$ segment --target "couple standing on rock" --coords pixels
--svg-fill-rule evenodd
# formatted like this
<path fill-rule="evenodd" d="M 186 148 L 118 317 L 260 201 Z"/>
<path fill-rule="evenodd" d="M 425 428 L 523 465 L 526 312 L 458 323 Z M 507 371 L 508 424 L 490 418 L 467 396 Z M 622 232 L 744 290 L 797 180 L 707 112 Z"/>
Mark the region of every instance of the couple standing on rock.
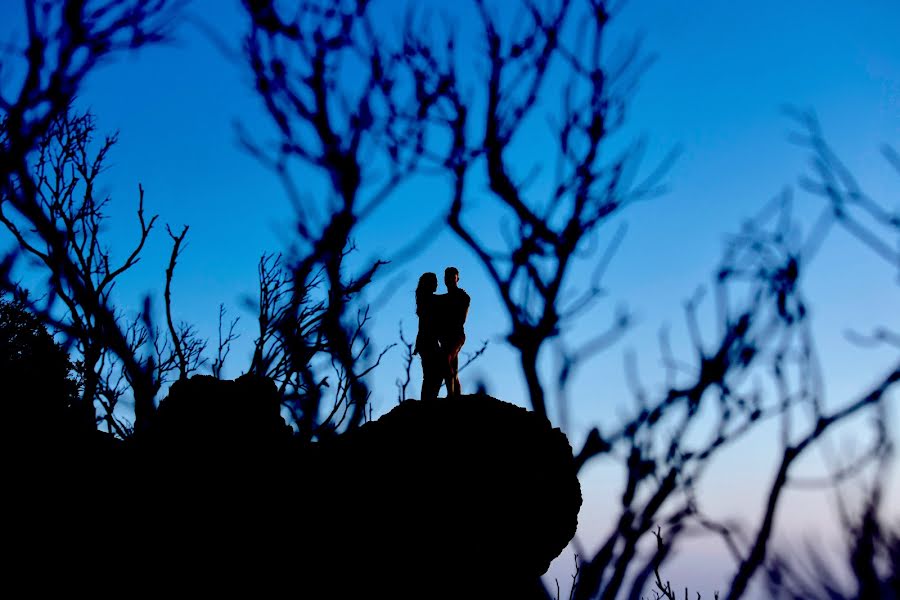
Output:
<path fill-rule="evenodd" d="M 442 382 L 446 383 L 448 397 L 460 395 L 460 385 L 458 377 L 458 356 L 465 341 L 464 326 L 470 302 L 470 298 L 466 292 L 458 286 L 459 272 L 455 267 L 446 267 L 444 277 L 447 294 L 435 295 L 438 285 L 436 273 L 424 273 L 419 279 L 415 295 L 419 325 L 414 354 L 419 354 L 422 362 L 423 376 L 421 396 L 422 400 L 437 398 Z"/>

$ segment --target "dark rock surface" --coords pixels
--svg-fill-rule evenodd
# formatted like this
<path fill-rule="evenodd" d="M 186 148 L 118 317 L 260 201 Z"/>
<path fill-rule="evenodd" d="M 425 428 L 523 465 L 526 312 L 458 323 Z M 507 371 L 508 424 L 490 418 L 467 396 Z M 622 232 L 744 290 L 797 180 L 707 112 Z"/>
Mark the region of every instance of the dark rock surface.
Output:
<path fill-rule="evenodd" d="M 238 455 L 255 454 L 283 446 L 292 435 L 292 430 L 284 421 L 280 413 L 281 398 L 273 381 L 267 378 L 245 375 L 234 381 L 220 380 L 210 376 L 198 375 L 187 380 L 177 381 L 170 388 L 168 397 L 160 402 L 148 439 L 151 445 L 158 450 L 189 451 L 202 448 L 213 448 L 218 452 Z"/>
<path fill-rule="evenodd" d="M 366 580 L 379 581 L 390 564 L 445 593 L 452 590 L 475 596 L 534 584 L 574 535 L 581 495 L 567 438 L 544 420 L 521 408 L 481 394 L 457 398 L 405 402 L 374 422 L 340 439 L 324 456 L 321 480 L 326 488 L 336 491 L 337 508 L 347 517 L 334 540 L 347 540 L 364 556 L 377 557 L 362 564 Z"/>
<path fill-rule="evenodd" d="M 289 595 L 302 598 L 539 598 L 538 578 L 574 535 L 582 496 L 567 438 L 545 420 L 519 407 L 484 395 L 425 401 L 406 401 L 376 421 L 321 444 L 301 446 L 280 417 L 277 392 L 270 381 L 245 377 L 231 383 L 198 376 L 174 385 L 168 398 L 161 403 L 156 422 L 142 436 L 126 443 L 105 444 L 67 464 L 63 485 L 58 472 L 48 472 L 48 486 L 29 489 L 32 494 L 62 494 L 51 519 L 29 513 L 40 541 L 42 569 L 57 572 L 56 582 L 76 584 L 78 578 L 91 572 L 90 590 L 105 584 L 93 577 L 100 563 L 107 583 L 138 591 L 266 596 Z M 49 511 L 51 503 L 33 506 L 35 512 Z"/>

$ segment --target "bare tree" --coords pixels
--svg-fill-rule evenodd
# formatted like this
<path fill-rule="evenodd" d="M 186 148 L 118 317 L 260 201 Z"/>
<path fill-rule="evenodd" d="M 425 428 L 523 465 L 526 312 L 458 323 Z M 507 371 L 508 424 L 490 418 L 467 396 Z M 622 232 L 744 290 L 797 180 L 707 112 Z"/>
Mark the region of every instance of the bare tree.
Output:
<path fill-rule="evenodd" d="M 207 342 L 198 336 L 194 327 L 189 323 L 181 322 L 176 326 L 172 313 L 171 287 L 177 260 L 183 248 L 183 244 L 189 230 L 189 226 L 184 226 L 181 232 L 176 235 L 167 225 L 167 231 L 173 242 L 169 263 L 165 273 L 164 299 L 167 325 L 180 380 L 187 379 L 189 375 L 205 363 L 204 352 L 206 348 Z M 218 352 L 222 353 L 222 342 L 220 341 Z M 220 306 L 220 320 L 223 312 Z"/>
<path fill-rule="evenodd" d="M 766 564 L 768 591 L 772 598 L 787 599 L 809 599 L 896 598 L 900 592 L 900 537 L 896 524 L 887 523 L 883 498 L 883 486 L 876 481 L 858 515 L 849 515 L 841 501 L 841 525 L 845 539 L 843 565 L 828 556 L 824 550 L 810 542 L 790 555 L 784 551 L 773 552 Z M 828 486 L 837 489 L 840 483 L 832 479 Z M 885 468 L 889 461 L 882 460 L 880 466 Z M 880 474 L 887 470 L 881 467 Z"/>
<path fill-rule="evenodd" d="M 411 377 L 412 367 L 414 360 L 414 351 L 415 341 L 410 341 L 405 338 L 401 322 L 399 326 L 399 338 L 404 351 L 404 364 L 403 377 L 396 380 L 395 384 L 398 390 L 398 403 L 401 403 L 407 399 L 407 389 L 411 382 Z"/>
<path fill-rule="evenodd" d="M 324 406 L 320 389 L 326 380 L 320 375 L 304 374 L 304 394 L 300 417 L 312 430 L 355 428 L 365 419 L 369 392 L 362 378 L 380 361 L 380 356 L 364 365 L 370 341 L 364 330 L 370 315 L 353 300 L 370 282 L 385 261 L 375 260 L 355 275 L 348 275 L 346 261 L 355 227 L 385 201 L 398 185 L 416 171 L 426 146 L 426 123 L 408 115 L 427 114 L 429 102 L 410 81 L 410 74 L 401 48 L 391 48 L 387 39 L 376 32 L 367 1 L 330 3 L 302 2 L 292 8 L 269 2 L 248 0 L 243 3 L 252 22 L 244 46 L 261 97 L 281 139 L 274 145 L 259 143 L 242 134 L 246 147 L 274 170 L 281 179 L 297 214 L 296 228 L 298 243 L 289 258 L 290 297 L 284 313 L 281 343 L 294 372 L 307 369 L 314 354 L 323 352 L 336 379 L 333 404 Z M 305 169 L 308 181 L 320 176 L 324 182 L 322 196 L 304 204 L 297 180 L 297 169 Z M 305 338 L 295 330 L 313 306 L 317 328 L 314 341 Z M 340 74 L 345 65 L 360 71 L 354 88 Z"/>
<path fill-rule="evenodd" d="M 900 379 L 900 363 L 896 363 L 873 386 L 845 411 L 864 406 L 874 412 L 874 434 L 867 448 L 831 465 L 830 477 L 806 483 L 834 493 L 839 511 L 838 517 L 846 537 L 846 565 L 851 581 L 842 580 L 833 574 L 836 566 L 825 558 L 820 549 L 806 547 L 807 563 L 775 551 L 765 562 L 770 593 L 778 598 L 887 598 L 900 596 L 900 583 L 896 575 L 900 552 L 897 524 L 886 522 L 882 506 L 884 474 L 892 463 L 893 450 L 884 401 L 889 392 Z M 813 243 L 818 243 L 835 227 L 842 228 L 895 271 L 900 265 L 900 254 L 896 249 L 900 234 L 900 215 L 884 202 L 869 196 L 850 171 L 825 140 L 820 124 L 811 111 L 790 110 L 800 129 L 794 139 L 811 154 L 812 173 L 801 178 L 800 184 L 807 191 L 822 198 L 825 202 L 812 230 Z M 841 493 L 842 486 L 858 477 L 866 464 L 876 464 L 874 483 L 863 488 L 865 501 L 855 515 L 849 508 Z M 880 346 L 889 350 L 900 350 L 900 337 L 890 325 L 881 325 L 869 334 L 852 333 L 852 338 L 863 346 Z M 836 412 L 829 416 L 819 414 L 815 430 L 794 447 L 801 451 L 804 442 L 812 443 L 829 427 L 835 424 Z M 900 174 L 900 159 L 892 147 L 884 145 L 881 152 L 889 164 Z M 786 453 L 781 468 L 786 468 L 794 457 Z"/>
<path fill-rule="evenodd" d="M 309 279 L 303 291 L 296 288 L 290 271 L 285 268 L 281 255 L 264 254 L 258 264 L 259 292 L 256 304 L 258 329 L 249 371 L 274 380 L 302 437 L 307 440 L 332 433 L 343 424 L 349 408 L 350 380 L 341 363 L 333 358 L 323 325 L 327 302 L 317 293 L 324 282 L 324 274 L 322 270 Z M 364 338 L 364 327 L 370 318 L 366 309 L 361 309 L 355 323 L 346 327 L 357 367 L 356 376 L 362 377 L 377 367 L 382 357 L 393 345 L 386 346 L 368 366 L 362 366 L 370 341 Z M 327 413 L 322 414 L 323 407 L 327 407 Z"/>
<path fill-rule="evenodd" d="M 230 321 L 227 333 L 223 333 L 223 322 L 227 312 L 224 304 L 220 304 L 218 316 L 218 335 L 217 354 L 212 365 L 212 373 L 215 378 L 221 379 L 225 362 L 231 350 L 232 344 L 240 335 L 234 332 L 240 318 L 236 317 Z"/>
<path fill-rule="evenodd" d="M 151 369 L 135 357 L 113 309 L 103 303 L 104 295 L 97 293 L 95 276 L 105 271 L 114 279 L 116 268 L 101 264 L 103 253 L 93 246 L 92 217 L 88 217 L 74 241 L 59 218 L 77 216 L 62 206 L 48 213 L 47 195 L 49 191 L 34 168 L 42 141 L 54 135 L 87 73 L 100 61 L 112 54 L 163 40 L 169 5 L 164 0 L 142 1 L 102 1 L 72 0 L 62 3 L 25 3 L 27 26 L 27 45 L 22 54 L 24 76 L 10 98 L 4 89 L 0 95 L 0 197 L 7 222 L 14 222 L 18 230 L 33 231 L 40 242 L 31 246 L 43 255 L 53 274 L 50 283 L 51 300 L 65 291 L 89 322 L 83 324 L 101 332 L 109 349 L 121 361 L 134 392 L 137 425 L 146 422 L 153 410 Z M 79 250 L 97 261 L 85 269 L 69 242 L 86 244 Z M 3 274 L 6 283 L 19 249 L 15 249 L 4 260 Z M 67 188 L 59 187 L 58 203 L 75 200 L 65 196 Z M 80 164 L 90 173 L 93 163 L 83 156 Z M 44 318 L 51 319 L 50 309 L 38 310 Z M 143 239 L 146 226 L 139 210 Z M 89 403 L 83 403 L 85 415 L 90 415 Z M 97 206 L 92 200 L 88 204 L 89 211 Z"/>
<path fill-rule="evenodd" d="M 548 416 L 547 390 L 554 385 L 563 393 L 576 367 L 617 338 L 628 324 L 627 313 L 613 315 L 611 327 L 577 348 L 566 349 L 565 334 L 598 294 L 600 280 L 622 233 L 606 225 L 627 205 L 657 193 L 668 159 L 640 180 L 635 175 L 643 144 L 626 145 L 619 155 L 605 149 L 623 121 L 628 97 L 646 63 L 635 43 L 617 54 L 606 51 L 607 31 L 612 15 L 608 2 L 593 0 L 582 2 L 521 3 L 521 15 L 507 23 L 485 2 L 475 2 L 482 22 L 487 75 L 473 82 L 457 62 L 453 44 L 439 45 L 420 36 L 408 36 L 409 62 L 428 97 L 440 97 L 429 106 L 428 118 L 444 127 L 452 141 L 441 162 L 453 179 L 453 194 L 447 222 L 483 265 L 510 319 L 509 343 L 518 353 L 532 408 Z M 580 469 L 595 460 L 616 460 L 625 471 L 620 510 L 611 531 L 593 557 L 578 546 L 580 561 L 575 598 L 639 597 L 683 530 L 693 527 L 720 535 L 738 565 L 727 598 L 740 597 L 767 557 L 775 515 L 795 462 L 832 430 L 863 410 L 878 413 L 886 392 L 897 382 L 897 368 L 891 369 L 870 389 L 834 410 L 823 406 L 821 375 L 801 284 L 802 275 L 823 239 L 821 227 L 813 227 L 806 237 L 799 234 L 788 194 L 776 199 L 732 238 L 713 280 L 712 314 L 701 290 L 684 305 L 691 347 L 686 356 L 674 353 L 664 330 L 660 347 L 667 374 L 665 392 L 650 396 L 631 361 L 625 365 L 635 397 L 635 413 L 617 425 L 591 428 L 575 458 Z M 723 448 L 737 443 L 751 431 L 769 422 L 779 422 L 782 450 L 759 523 L 745 533 L 706 517 L 696 486 Z M 542 174 L 514 162 L 516 137 L 529 129 L 529 120 L 547 108 L 557 162 L 552 186 L 530 186 Z M 506 212 L 506 248 L 483 240 L 465 217 L 487 195 Z M 597 262 L 594 280 L 580 295 L 567 286 L 577 258 L 606 231 L 607 249 Z M 831 197 L 837 180 L 849 188 L 844 205 L 853 202 L 882 226 L 894 223 L 892 214 L 865 200 L 838 168 L 820 187 Z M 559 369 L 548 379 L 538 367 L 543 347 L 562 337 Z M 896 252 L 836 210 L 839 219 L 878 253 L 894 261 Z M 665 524 L 667 541 L 644 560 L 638 547 L 654 525 Z M 882 420 L 876 417 L 871 455 L 887 444 Z M 483 173 L 489 191 L 471 187 L 472 171 Z M 715 322 L 713 339 L 703 339 L 700 322 Z"/>
<path fill-rule="evenodd" d="M 637 184 L 632 177 L 641 153 L 641 144 L 632 145 L 611 160 L 600 149 L 623 122 L 626 102 L 637 76 L 647 64 L 635 46 L 629 47 L 614 67 L 604 65 L 605 33 L 610 16 L 604 2 L 521 3 L 519 16 L 506 24 L 485 2 L 475 2 L 484 32 L 484 55 L 489 69 L 484 79 L 471 83 L 464 68 L 456 63 L 453 43 L 436 50 L 428 39 L 411 36 L 408 42 L 416 75 L 430 93 L 441 97 L 429 116 L 446 127 L 453 141 L 442 162 L 452 176 L 453 192 L 447 223 L 483 264 L 512 322 L 507 339 L 520 355 L 520 365 L 534 411 L 547 415 L 547 381 L 542 381 L 537 366 L 543 348 L 598 299 L 604 264 L 599 265 L 587 289 L 579 289 L 567 278 L 580 255 L 608 221 L 630 203 L 653 195 L 665 164 Z M 528 189 L 544 173 L 540 165 L 521 166 L 508 150 L 535 117 L 541 117 L 549 95 L 559 107 L 550 118 L 556 127 L 551 138 L 557 156 L 549 198 Z M 485 174 L 491 199 L 505 210 L 505 248 L 483 242 L 477 225 L 467 223 L 466 215 L 482 208 L 484 191 L 467 187 L 467 175 L 475 169 Z M 574 362 L 608 341 L 628 323 L 621 315 L 607 332 L 572 353 L 563 369 L 572 370 Z M 562 78 L 563 100 L 547 81 L 555 65 L 554 82 Z M 481 94 L 464 93 L 465 86 L 477 86 Z M 621 233 L 608 237 L 612 251 Z M 575 35 L 563 36 L 579 20 Z"/>
<path fill-rule="evenodd" d="M 311 297 L 309 290 L 317 290 L 321 282 L 321 275 L 307 281 L 306 296 L 298 298 L 304 292 L 295 290 L 290 272 L 285 269 L 281 255 L 264 254 L 258 262 L 259 287 L 257 309 L 258 330 L 249 372 L 269 377 L 274 380 L 302 436 L 311 440 L 318 430 L 318 409 L 324 390 L 328 385 L 327 376 L 317 380 L 313 365 L 313 358 L 326 351 L 326 343 L 320 326 L 325 305 L 325 301 Z"/>
<path fill-rule="evenodd" d="M 120 263 L 114 263 L 108 247 L 101 239 L 100 232 L 105 220 L 104 208 L 110 199 L 97 197 L 98 177 L 103 169 L 106 157 L 116 140 L 115 136 L 106 137 L 95 154 L 91 147 L 96 129 L 93 115 L 66 112 L 54 120 L 47 136 L 40 142 L 34 171 L 39 207 L 47 218 L 64 236 L 69 261 L 78 268 L 84 292 L 92 297 L 92 305 L 109 306 L 111 292 L 117 280 L 138 262 L 140 253 L 156 221 L 156 217 L 144 218 L 144 191 L 140 186 L 137 212 L 138 236 L 133 246 Z M 97 395 L 107 350 L 98 317 L 79 301 L 71 284 L 61 278 L 56 268 L 58 260 L 48 240 L 9 213 L 10 201 L 5 201 L 0 206 L 0 221 L 18 242 L 20 249 L 40 261 L 47 271 L 49 289 L 65 305 L 67 326 L 81 356 L 82 392 L 79 411 L 88 423 L 95 420 L 94 399 Z"/>
<path fill-rule="evenodd" d="M 0 200 L 0 221 L 18 243 L 19 250 L 37 260 L 47 277 L 43 308 L 32 300 L 31 307 L 68 336 L 75 345 L 81 382 L 78 412 L 85 425 L 97 424 L 95 402 L 105 410 L 103 417 L 110 429 L 121 435 L 124 430 L 120 421 L 114 414 L 119 401 L 128 391 L 150 403 L 173 370 L 183 379 L 203 364 L 206 343 L 190 324 L 173 322 L 171 286 L 175 268 L 188 228 L 176 235 L 169 231 L 173 244 L 169 265 L 165 272 L 164 302 L 168 333 L 162 334 L 152 324 L 149 311 L 133 320 L 119 313 L 111 296 L 116 283 L 136 266 L 158 217 L 144 215 L 144 189 L 138 185 L 137 232 L 135 241 L 121 259 L 114 257 L 102 234 L 107 224 L 106 210 L 111 198 L 98 196 L 100 187 L 99 177 L 105 169 L 105 162 L 116 141 L 116 136 L 107 136 L 98 145 L 95 141 L 96 129 L 94 115 L 69 110 L 55 119 L 46 137 L 40 141 L 33 171 L 38 207 L 47 221 L 63 238 L 65 255 L 60 255 L 48 236 L 15 211 L 9 210 L 13 205 L 7 197 Z M 144 377 L 139 391 L 132 384 L 136 377 Z M 68 266 L 71 277 L 65 277 L 60 264 Z M 145 353 L 147 343 L 152 341 L 152 351 Z M 54 308 L 57 301 L 63 306 L 61 311 Z"/>

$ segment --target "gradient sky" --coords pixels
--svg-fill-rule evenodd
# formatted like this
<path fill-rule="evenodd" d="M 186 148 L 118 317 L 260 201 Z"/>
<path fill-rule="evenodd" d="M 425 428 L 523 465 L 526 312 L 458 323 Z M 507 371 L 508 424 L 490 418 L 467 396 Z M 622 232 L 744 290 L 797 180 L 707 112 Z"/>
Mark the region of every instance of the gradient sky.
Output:
<path fill-rule="evenodd" d="M 793 125 L 781 112 L 786 104 L 816 110 L 829 141 L 870 194 L 896 209 L 900 178 L 878 154 L 881 143 L 900 144 L 900 3 L 890 0 L 853 3 L 828 1 L 690 2 L 632 0 L 613 24 L 614 38 L 642 34 L 646 50 L 657 56 L 631 104 L 625 136 L 647 136 L 649 164 L 677 145 L 683 150 L 667 178 L 668 194 L 628 209 L 616 222 L 627 224 L 627 234 L 604 280 L 607 297 L 581 324 L 579 331 L 603 328 L 617 306 L 627 306 L 638 319 L 626 338 L 583 369 L 572 389 L 571 438 L 576 446 L 591 423 L 613 426 L 631 405 L 622 367 L 624 351 L 634 351 L 648 390 L 661 389 L 656 333 L 662 324 L 671 324 L 675 346 L 686 350 L 681 303 L 701 284 L 708 283 L 727 234 L 808 169 L 809 153 L 787 140 Z M 253 337 L 253 316 L 243 302 L 254 293 L 259 254 L 284 249 L 290 239 L 292 213 L 279 182 L 236 144 L 235 122 L 264 138 L 271 131 L 242 61 L 227 56 L 187 20 L 177 26 L 176 41 L 105 64 L 90 76 L 76 104 L 95 112 L 100 130 L 121 132 L 104 181 L 112 197 L 109 240 L 114 249 L 133 237 L 138 182 L 146 189 L 146 207 L 165 223 L 191 225 L 188 246 L 179 264 L 173 287 L 175 313 L 213 339 L 219 302 L 242 319 L 227 373 L 236 377 L 245 367 Z M 854 396 L 887 366 L 892 354 L 853 346 L 844 336 L 847 329 L 869 331 L 878 324 L 895 324 L 899 295 L 894 274 L 849 237 L 836 231 L 827 241 L 806 279 L 831 404 Z M 413 336 L 416 325 L 412 293 L 418 274 L 456 264 L 473 302 L 467 329 L 469 347 L 489 339 L 488 352 L 463 376 L 464 389 L 481 379 L 493 395 L 523 405 L 525 392 L 511 352 L 502 343 L 507 320 L 482 269 L 447 229 L 407 261 L 390 269 L 371 289 L 376 311 L 371 331 L 379 348 L 396 341 L 399 323 Z M 358 230 L 359 259 L 386 258 L 447 207 L 447 180 L 422 177 L 404 186 Z M 774 431 L 761 431 L 721 459 L 701 491 L 711 514 L 756 517 L 760 491 L 770 480 L 777 441 Z M 708 593 L 723 588 L 728 559 L 720 544 L 694 541 L 671 563 L 669 577 Z M 143 294 L 151 290 L 159 303 L 169 243 L 162 229 L 150 241 L 140 265 L 118 288 L 120 305 L 136 310 Z M 819 492 L 791 492 L 778 518 L 782 536 L 793 543 L 832 520 L 830 497 Z M 603 507 L 617 501 L 606 492 L 618 472 L 602 463 L 585 474 L 581 534 L 590 548 L 609 524 Z M 196 0 L 187 11 L 211 25 L 236 52 L 245 24 L 236 3 Z M 395 380 L 402 374 L 402 355 L 394 349 L 371 379 L 376 416 L 396 405 Z M 0 40 L 16 44 L 23 30 L 21 2 L 0 0 Z M 467 3 L 427 0 L 425 4 L 459 23 L 462 37 L 475 35 Z M 541 153 L 540 128 L 534 128 L 534 139 L 519 140 L 523 167 L 551 159 Z M 375 2 L 380 27 L 394 28 L 401 3 Z M 860 429 L 849 429 L 834 438 L 833 448 L 862 447 Z M 549 572 L 563 584 L 570 579 L 571 555 L 565 552 Z M 468 221 L 490 231 L 497 227 L 491 210 L 470 212 Z M 811 215 L 819 201 L 798 191 L 796 197 L 799 216 Z M 817 455 L 802 466 L 811 473 L 822 469 Z M 412 388 L 418 395 L 418 363 Z"/>

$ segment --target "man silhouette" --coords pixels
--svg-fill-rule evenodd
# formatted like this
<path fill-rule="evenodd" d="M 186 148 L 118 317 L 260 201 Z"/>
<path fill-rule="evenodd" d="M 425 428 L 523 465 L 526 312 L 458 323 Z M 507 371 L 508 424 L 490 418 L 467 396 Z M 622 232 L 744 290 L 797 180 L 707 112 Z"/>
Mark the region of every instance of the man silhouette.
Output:
<path fill-rule="evenodd" d="M 470 297 L 463 289 L 458 286 L 459 278 L 459 270 L 453 266 L 445 268 L 444 277 L 447 293 L 443 296 L 442 325 L 440 329 L 440 342 L 442 351 L 446 357 L 449 368 L 446 372 L 447 397 L 460 395 L 460 383 L 458 377 L 458 356 L 465 341 L 464 325 L 466 320 L 470 302 Z"/>

